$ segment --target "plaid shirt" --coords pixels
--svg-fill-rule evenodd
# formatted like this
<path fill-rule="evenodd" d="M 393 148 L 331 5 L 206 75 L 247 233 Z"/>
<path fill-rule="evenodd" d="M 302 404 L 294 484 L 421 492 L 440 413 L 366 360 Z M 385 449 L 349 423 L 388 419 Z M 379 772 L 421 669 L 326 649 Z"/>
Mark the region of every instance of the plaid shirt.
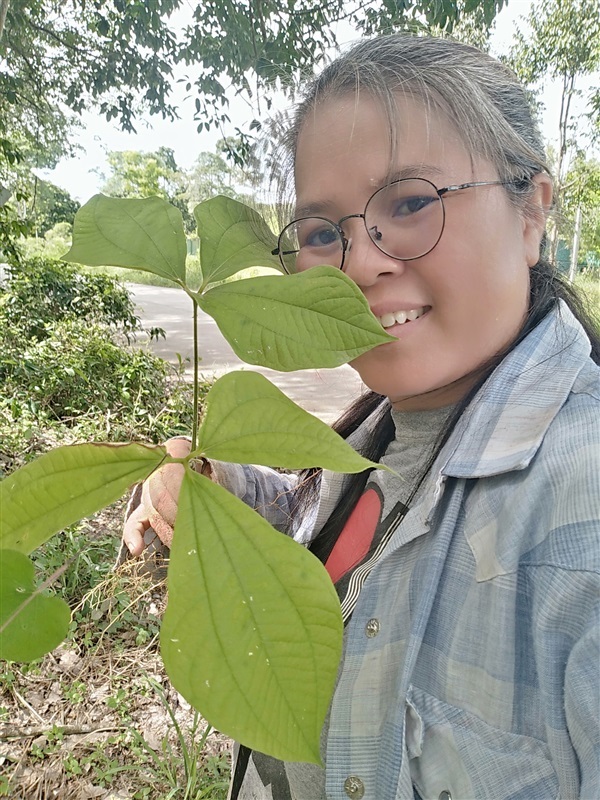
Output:
<path fill-rule="evenodd" d="M 503 360 L 467 409 L 440 454 L 416 502 L 394 534 L 363 588 L 348 627 L 344 662 L 332 704 L 326 756 L 326 787 L 329 800 L 441 799 L 546 800 L 558 798 L 600 798 L 600 370 L 591 362 L 589 340 L 566 306 L 561 305 Z M 234 467 L 222 481 L 282 528 L 289 510 L 285 507 L 294 479 L 264 469 Z M 325 475 L 325 496 L 315 514 L 322 521 L 333 507 L 344 485 Z"/>

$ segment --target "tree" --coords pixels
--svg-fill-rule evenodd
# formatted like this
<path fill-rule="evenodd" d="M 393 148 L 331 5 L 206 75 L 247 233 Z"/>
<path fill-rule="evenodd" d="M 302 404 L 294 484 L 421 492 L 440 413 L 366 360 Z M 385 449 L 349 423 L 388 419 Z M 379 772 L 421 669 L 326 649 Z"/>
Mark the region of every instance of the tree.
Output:
<path fill-rule="evenodd" d="M 185 180 L 175 161 L 173 150 L 162 146 L 156 152 L 124 151 L 112 151 L 107 153 L 107 160 L 111 171 L 102 188 L 102 192 L 115 197 L 146 197 L 154 195 L 167 199 L 185 190 Z"/>
<path fill-rule="evenodd" d="M 534 88 L 549 77 L 560 82 L 561 90 L 561 106 L 558 124 L 558 153 L 556 169 L 558 211 L 560 216 L 562 199 L 562 190 L 569 165 L 569 148 L 574 145 L 581 134 L 579 120 L 574 119 L 573 99 L 578 93 L 578 82 L 580 78 L 593 72 L 600 66 L 600 0 L 541 0 L 533 6 L 527 19 L 531 31 L 527 37 L 519 30 L 516 35 L 516 43 L 511 50 L 510 63 L 522 80 Z M 587 104 L 590 111 L 597 100 L 597 95 L 590 94 Z M 558 233 L 553 237 L 554 253 L 558 243 Z"/>
<path fill-rule="evenodd" d="M 105 194 L 120 198 L 141 198 L 155 196 L 164 198 L 180 209 L 184 217 L 184 224 L 188 232 L 195 230 L 195 222 L 188 206 L 187 197 L 188 178 L 177 166 L 172 148 L 160 147 L 157 151 L 148 153 L 137 151 L 112 151 L 107 154 L 107 158 L 111 172 L 101 189 Z"/>
<path fill-rule="evenodd" d="M 347 2 L 338 0 L 319 6 L 308 0 L 264 0 L 259 4 L 217 0 L 196 4 L 191 22 L 182 27 L 176 13 L 183 5 L 182 0 L 69 0 L 57 4 L 52 0 L 4 0 L 6 21 L 0 44 L 0 89 L 8 102 L 1 116 L 11 116 L 14 126 L 17 107 L 21 126 L 31 138 L 40 125 L 51 130 L 51 121 L 68 119 L 66 109 L 77 114 L 86 108 L 96 107 L 109 119 L 116 119 L 124 130 L 133 130 L 139 109 L 172 117 L 177 113 L 170 101 L 174 65 L 182 63 L 200 73 L 188 82 L 188 92 L 195 86 L 198 93 L 196 108 L 200 126 L 220 124 L 227 120 L 225 92 L 229 85 L 255 102 L 266 89 L 289 82 L 313 66 L 336 41 L 334 24 L 347 19 L 359 33 L 371 34 L 405 27 L 416 19 L 449 30 L 462 15 L 480 8 L 489 23 L 506 0 L 423 0 Z"/>
<path fill-rule="evenodd" d="M 0 159 L 0 220 L 5 234 L 14 223 L 16 233 L 23 222 L 12 205 L 6 208 L 4 195 L 28 194 L 18 183 L 9 154 L 15 155 L 23 166 L 52 167 L 60 156 L 69 152 L 69 134 L 81 111 L 92 108 L 130 132 L 142 112 L 173 118 L 178 114 L 171 100 L 175 66 L 183 65 L 189 72 L 186 82 L 187 92 L 195 92 L 195 119 L 199 130 L 229 123 L 227 92 L 234 91 L 245 96 L 251 109 L 249 131 L 238 130 L 237 147 L 230 152 L 239 164 L 250 151 L 251 131 L 260 127 L 259 116 L 262 102 L 268 109 L 273 88 L 290 91 L 299 75 L 309 73 L 329 48 L 336 46 L 335 24 L 344 19 L 361 35 L 432 25 L 449 32 L 461 17 L 480 9 L 488 25 L 507 0 L 351 0 L 331 0 L 323 5 L 310 0 L 265 0 L 253 4 L 240 0 L 214 0 L 193 4 L 192 19 L 183 0 L 23 0 L 0 0 Z"/>
<path fill-rule="evenodd" d="M 112 0 L 104 1 L 68 0 L 58 3 L 53 0 L 3 0 L 0 9 L 0 195 L 0 249 L 14 254 L 14 236 L 31 231 L 33 221 L 22 213 L 33 195 L 34 178 L 31 173 L 32 168 L 52 168 L 61 156 L 71 153 L 69 135 L 81 111 L 96 106 L 108 119 L 117 118 L 123 130 L 131 130 L 139 108 L 174 118 L 176 110 L 168 103 L 177 39 L 168 26 L 169 18 L 182 0 Z"/>
<path fill-rule="evenodd" d="M 584 258 L 591 256 L 600 263 L 600 161 L 596 159 L 587 159 L 584 151 L 579 151 L 565 177 L 563 185 L 563 202 L 562 206 L 563 220 L 562 231 L 566 233 L 574 230 L 577 211 L 581 208 L 581 221 L 580 252 Z"/>
<path fill-rule="evenodd" d="M 223 141 L 217 144 L 217 152 L 201 152 L 190 169 L 184 171 L 177 166 L 172 149 L 163 147 L 154 152 L 126 151 L 111 151 L 107 155 L 110 172 L 102 187 L 102 192 L 112 197 L 135 198 L 158 196 L 168 200 L 182 211 L 187 234 L 196 232 L 196 222 L 192 213 L 193 208 L 201 202 L 217 195 L 223 195 L 242 200 L 245 184 L 249 182 L 247 172 L 227 161 L 222 154 L 231 143 Z"/>
<path fill-rule="evenodd" d="M 75 215 L 80 207 L 80 203 L 74 199 L 64 190 L 47 181 L 37 180 L 33 198 L 33 215 L 37 235 L 44 235 L 58 223 L 68 223 L 73 224 Z"/>
<path fill-rule="evenodd" d="M 482 5 L 474 5 L 467 0 L 457 0 L 458 19 L 449 30 L 443 26 L 430 26 L 428 31 L 434 35 L 441 36 L 450 36 L 454 39 L 477 47 L 482 50 L 489 51 L 489 41 L 494 20 L 489 15 L 486 8 Z"/>
<path fill-rule="evenodd" d="M 224 195 L 240 200 L 241 194 L 238 190 L 244 182 L 245 177 L 241 169 L 231 165 L 220 153 L 200 152 L 194 164 L 187 174 L 188 180 L 187 198 L 192 207 L 216 195 Z"/>

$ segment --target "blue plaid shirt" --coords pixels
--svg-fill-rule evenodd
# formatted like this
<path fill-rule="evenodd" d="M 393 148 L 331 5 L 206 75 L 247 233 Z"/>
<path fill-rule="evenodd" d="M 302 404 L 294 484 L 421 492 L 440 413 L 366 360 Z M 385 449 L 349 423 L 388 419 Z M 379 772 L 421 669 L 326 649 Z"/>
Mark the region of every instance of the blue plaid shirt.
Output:
<path fill-rule="evenodd" d="M 455 800 L 549 800 L 557 798 L 600 798 L 600 371 L 589 358 L 590 342 L 568 309 L 562 303 L 500 364 L 460 420 L 440 454 L 416 502 L 394 534 L 363 588 L 347 630 L 345 657 L 332 704 L 326 755 L 326 789 L 329 800 L 376 800 L 448 798 Z M 285 526 L 293 479 L 259 468 L 228 467 L 220 479 L 279 527 Z M 324 520 L 343 490 L 343 483 L 325 475 L 326 496 L 316 514 Z"/>

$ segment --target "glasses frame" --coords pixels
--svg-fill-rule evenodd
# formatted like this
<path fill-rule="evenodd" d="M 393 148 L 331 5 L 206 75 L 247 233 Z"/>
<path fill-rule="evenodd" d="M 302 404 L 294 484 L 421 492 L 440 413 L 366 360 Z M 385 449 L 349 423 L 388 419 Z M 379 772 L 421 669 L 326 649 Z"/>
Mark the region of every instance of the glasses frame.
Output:
<path fill-rule="evenodd" d="M 443 200 L 443 196 L 450 193 L 480 186 L 510 185 L 514 182 L 500 180 L 471 182 L 449 185 L 439 189 L 427 178 L 403 178 L 389 183 L 374 192 L 368 200 L 363 213 L 352 214 L 344 216 L 336 223 L 328 218 L 315 215 L 294 219 L 284 227 L 279 235 L 277 247 L 271 251 L 271 255 L 277 255 L 286 274 L 296 274 L 289 272 L 284 262 L 284 256 L 298 253 L 298 250 L 282 251 L 282 239 L 288 228 L 307 219 L 319 219 L 333 226 L 339 234 L 342 245 L 342 256 L 339 269 L 343 270 L 345 259 L 350 243 L 343 230 L 342 223 L 350 219 L 357 218 L 362 219 L 367 233 L 372 243 L 385 255 L 398 261 L 413 261 L 430 253 L 438 244 L 443 234 L 445 227 L 445 208 Z M 366 215 L 370 204 L 377 195 L 395 185 L 413 180 L 418 180 L 429 184 L 434 190 L 440 199 L 442 210 L 442 224 L 439 236 L 432 246 L 419 255 L 403 258 L 391 255 L 381 248 L 377 243 L 377 238 L 382 238 L 380 233 L 374 237 L 370 233 L 366 223 Z"/>

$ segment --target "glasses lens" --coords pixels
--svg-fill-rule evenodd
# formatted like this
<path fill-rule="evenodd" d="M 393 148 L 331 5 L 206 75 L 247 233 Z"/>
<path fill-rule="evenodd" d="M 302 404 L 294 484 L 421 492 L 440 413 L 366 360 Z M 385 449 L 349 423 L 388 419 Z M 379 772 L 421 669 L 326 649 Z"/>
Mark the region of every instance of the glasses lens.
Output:
<path fill-rule="evenodd" d="M 329 265 L 339 268 L 342 262 L 343 250 L 342 239 L 338 230 L 332 222 L 323 218 L 309 217 L 294 221 L 283 230 L 279 240 L 280 258 L 285 269 L 290 273 L 300 272 L 321 265 Z"/>
<path fill-rule="evenodd" d="M 372 240 L 381 251 L 395 258 L 407 260 L 418 258 L 433 249 L 441 237 L 444 224 L 444 210 L 442 202 L 433 184 L 421 179 L 409 179 L 395 182 L 377 191 L 370 200 L 365 211 L 365 224 Z"/>

